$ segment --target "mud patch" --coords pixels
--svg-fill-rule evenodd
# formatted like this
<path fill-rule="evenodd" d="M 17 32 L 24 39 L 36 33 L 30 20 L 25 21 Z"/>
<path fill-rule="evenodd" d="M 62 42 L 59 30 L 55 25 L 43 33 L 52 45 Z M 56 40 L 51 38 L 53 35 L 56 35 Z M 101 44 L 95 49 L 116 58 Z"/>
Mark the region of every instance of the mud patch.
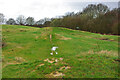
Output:
<path fill-rule="evenodd" d="M 6 32 L 10 32 L 8 29 Z"/>
<path fill-rule="evenodd" d="M 20 30 L 20 32 L 26 32 L 26 30 Z"/>
<path fill-rule="evenodd" d="M 116 61 L 120 62 L 120 59 L 113 59 Z"/>
<path fill-rule="evenodd" d="M 5 47 L 6 47 L 6 43 L 4 42 L 2 42 L 2 48 Z"/>

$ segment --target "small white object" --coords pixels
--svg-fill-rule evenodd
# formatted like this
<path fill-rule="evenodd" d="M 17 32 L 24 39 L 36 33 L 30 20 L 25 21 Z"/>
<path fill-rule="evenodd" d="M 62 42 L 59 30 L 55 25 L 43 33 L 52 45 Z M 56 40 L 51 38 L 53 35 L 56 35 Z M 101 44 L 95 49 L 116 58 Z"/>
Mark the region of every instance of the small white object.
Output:
<path fill-rule="evenodd" d="M 57 51 L 56 54 L 58 54 Z"/>
<path fill-rule="evenodd" d="M 57 50 L 55 49 L 59 47 L 52 47 L 52 49 L 50 50 L 54 51 Z"/>
<path fill-rule="evenodd" d="M 53 53 L 49 53 L 52 55 L 53 55 Z"/>

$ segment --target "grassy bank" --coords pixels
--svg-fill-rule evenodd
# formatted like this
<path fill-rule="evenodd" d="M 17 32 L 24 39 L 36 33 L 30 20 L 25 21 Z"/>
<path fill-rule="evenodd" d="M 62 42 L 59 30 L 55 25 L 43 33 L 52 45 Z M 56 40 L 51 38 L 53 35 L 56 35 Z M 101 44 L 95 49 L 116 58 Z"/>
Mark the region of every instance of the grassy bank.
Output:
<path fill-rule="evenodd" d="M 25 26 L 11 25 L 3 25 L 2 28 L 3 42 L 4 44 L 2 54 L 3 63 L 2 61 L 3 78 L 54 78 L 52 77 L 59 78 L 63 77 L 66 78 L 117 78 L 118 76 L 118 64 L 120 63 L 114 60 L 118 58 L 118 36 L 108 35 L 104 35 L 87 32 L 75 30 L 67 29 L 68 28 L 53 27 L 37 28 Z M 51 49 L 54 45 L 59 47 L 57 50 L 58 54 L 54 55 L 50 55 Z M 52 38 L 50 42 L 50 39 L 50 35 L 52 35 Z"/>

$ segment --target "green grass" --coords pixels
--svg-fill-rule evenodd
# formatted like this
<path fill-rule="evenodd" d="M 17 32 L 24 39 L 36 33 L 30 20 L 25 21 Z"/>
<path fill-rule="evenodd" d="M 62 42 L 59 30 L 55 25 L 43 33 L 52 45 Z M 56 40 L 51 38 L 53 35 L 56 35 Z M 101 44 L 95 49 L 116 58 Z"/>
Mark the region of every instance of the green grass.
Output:
<path fill-rule="evenodd" d="M 57 76 L 55 77 L 62 78 L 60 77 L 69 78 L 118 78 L 118 64 L 120 63 L 113 60 L 118 58 L 118 36 L 108 35 L 104 35 L 93 33 L 82 31 L 67 29 L 68 28 L 52 27 L 38 28 L 25 26 L 11 25 L 3 25 L 2 28 L 3 41 L 5 44 L 2 51 L 3 60 L 2 65 L 3 63 L 2 74 L 3 72 L 2 77 L 5 78 L 50 78 L 55 76 L 49 74 L 56 72 L 57 71 L 64 74 L 63 76 Z M 59 47 L 57 50 L 58 54 L 52 56 L 50 55 L 51 49 L 54 45 Z M 52 58 L 57 59 L 58 59 L 58 62 L 49 63 L 49 62 L 43 60 L 47 59 L 52 60 Z M 60 68 L 64 66 L 68 66 L 71 67 L 67 69 L 63 68 L 61 71 Z M 50 37 L 49 39 L 50 33 L 52 36 L 52 41 L 50 41 Z M 63 58 L 63 61 L 59 60 L 59 58 Z M 37 66 L 41 64 L 45 64 L 42 66 Z M 108 39 L 106 40 L 101 40 L 103 39 Z"/>

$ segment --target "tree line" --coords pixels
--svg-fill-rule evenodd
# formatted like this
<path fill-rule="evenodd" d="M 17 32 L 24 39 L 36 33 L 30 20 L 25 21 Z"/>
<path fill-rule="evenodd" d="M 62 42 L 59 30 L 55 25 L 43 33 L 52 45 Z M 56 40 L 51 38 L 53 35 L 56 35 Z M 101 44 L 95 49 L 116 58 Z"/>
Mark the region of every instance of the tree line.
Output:
<path fill-rule="evenodd" d="M 110 34 L 119 35 L 120 29 L 119 25 L 120 23 L 120 8 L 116 8 L 111 10 L 106 5 L 99 3 L 101 4 L 90 4 L 85 8 L 84 8 L 82 12 L 76 12 L 78 13 L 70 12 L 67 13 L 63 16 L 58 17 L 60 18 L 47 18 L 41 19 L 37 21 L 35 21 L 33 17 L 30 17 L 26 18 L 22 15 L 18 16 L 15 21 L 13 18 L 10 18 L 7 20 L 4 19 L 4 16 L 1 12 L 0 15 L 0 21 L 1 23 L 5 22 L 5 24 L 14 25 L 24 25 L 38 27 L 49 27 L 47 26 L 56 27 L 63 27 L 73 29 L 81 30 L 97 33 L 106 34 Z"/>
<path fill-rule="evenodd" d="M 19 15 L 16 19 L 16 20 L 12 18 L 10 18 L 7 20 L 3 17 L 5 17 L 4 14 L 0 13 L 0 20 L 1 24 L 15 25 L 24 25 L 29 26 L 42 27 L 46 27 L 51 25 L 47 25 L 50 23 L 51 19 L 49 18 L 39 19 L 41 20 L 35 21 L 34 17 L 27 17 L 27 18 L 23 15 Z"/>
<path fill-rule="evenodd" d="M 116 8 L 111 10 L 105 5 L 101 4 L 93 5 L 95 4 L 91 4 L 89 5 L 85 8 L 84 8 L 82 12 L 78 12 L 76 13 L 72 12 L 67 14 L 61 18 L 54 19 L 51 23 L 51 26 L 58 27 L 64 27 L 68 28 L 81 30 L 97 33 L 105 34 L 109 34 L 120 35 L 120 25 L 119 27 L 120 21 L 120 8 Z"/>

